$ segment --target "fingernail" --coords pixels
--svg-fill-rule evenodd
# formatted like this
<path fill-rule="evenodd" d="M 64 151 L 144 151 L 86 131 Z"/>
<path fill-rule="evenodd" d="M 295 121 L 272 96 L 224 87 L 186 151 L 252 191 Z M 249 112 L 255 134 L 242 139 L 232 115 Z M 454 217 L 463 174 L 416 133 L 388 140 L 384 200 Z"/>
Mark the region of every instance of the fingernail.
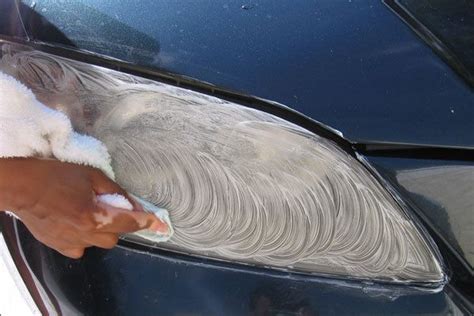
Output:
<path fill-rule="evenodd" d="M 167 224 L 162 221 L 158 219 L 156 219 L 149 227 L 148 229 L 152 231 L 157 232 L 164 234 L 166 234 L 169 232 L 169 228 Z"/>

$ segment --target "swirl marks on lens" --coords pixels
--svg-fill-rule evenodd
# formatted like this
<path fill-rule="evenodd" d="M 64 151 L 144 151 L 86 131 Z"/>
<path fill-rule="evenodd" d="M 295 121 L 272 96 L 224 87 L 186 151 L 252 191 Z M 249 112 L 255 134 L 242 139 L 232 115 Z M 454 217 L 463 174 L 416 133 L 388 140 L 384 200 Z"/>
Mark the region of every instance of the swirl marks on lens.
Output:
<path fill-rule="evenodd" d="M 388 280 L 439 282 L 444 276 L 439 263 L 425 240 L 403 210 L 365 167 L 330 141 L 272 115 L 201 94 L 37 52 L 12 52 L 4 49 L 0 67 L 28 85 L 43 102 L 65 112 L 79 131 L 86 132 L 102 140 L 110 151 L 118 181 L 129 191 L 169 210 L 176 232 L 171 241 L 157 246 L 178 250 L 197 255 L 306 272 Z"/>

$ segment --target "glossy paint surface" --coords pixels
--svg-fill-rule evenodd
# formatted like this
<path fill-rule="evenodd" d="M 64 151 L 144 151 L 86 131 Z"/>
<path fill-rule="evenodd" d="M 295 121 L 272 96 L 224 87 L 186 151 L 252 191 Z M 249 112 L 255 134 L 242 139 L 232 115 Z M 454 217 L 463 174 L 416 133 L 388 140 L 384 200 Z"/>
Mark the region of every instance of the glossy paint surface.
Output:
<path fill-rule="evenodd" d="M 20 7 L 30 39 L 63 44 L 195 78 L 220 86 L 280 102 L 341 131 L 347 138 L 447 145 L 474 145 L 474 95 L 461 79 L 393 13 L 381 1 L 253 1 L 247 4 L 240 1 L 167 1 L 93 0 L 75 1 L 25 0 Z"/>
<path fill-rule="evenodd" d="M 474 48 L 472 35 L 474 32 L 474 7 L 471 2 L 462 0 L 438 1 L 434 2 L 427 0 L 401 0 L 396 2 L 401 9 L 406 10 L 431 32 L 439 41 L 440 46 L 445 45 L 445 51 L 440 54 L 447 60 L 470 85 L 474 87 Z"/>
<path fill-rule="evenodd" d="M 460 311 L 445 292 L 420 295 L 415 294 L 396 298 L 397 290 L 387 291 L 381 295 L 376 291 L 371 291 L 370 287 L 357 289 L 303 279 L 297 279 L 288 274 L 269 274 L 262 270 L 257 270 L 208 262 L 189 260 L 179 256 L 164 252 L 152 254 L 145 252 L 139 253 L 123 247 L 117 247 L 110 251 L 90 249 L 82 260 L 66 259 L 57 253 L 40 244 L 20 225 L 19 227 L 24 254 L 34 272 L 61 309 L 69 315 L 76 313 L 91 315 L 282 315 L 298 315 L 304 311 L 308 315 L 378 313 L 405 314 L 424 313 L 434 315 L 443 315 Z"/>
<path fill-rule="evenodd" d="M 467 162 L 419 160 L 415 159 L 385 158 L 372 158 L 371 161 L 383 175 L 404 191 L 405 197 L 411 199 L 425 215 L 429 218 L 431 223 L 473 268 L 474 264 L 474 199 L 474 164 Z"/>

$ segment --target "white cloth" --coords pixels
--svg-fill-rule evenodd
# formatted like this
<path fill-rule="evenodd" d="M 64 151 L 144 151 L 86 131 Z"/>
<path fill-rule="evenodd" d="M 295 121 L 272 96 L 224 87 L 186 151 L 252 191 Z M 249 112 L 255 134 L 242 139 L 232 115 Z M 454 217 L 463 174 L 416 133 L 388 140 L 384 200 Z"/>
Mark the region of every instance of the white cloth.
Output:
<path fill-rule="evenodd" d="M 74 132 L 69 118 L 64 114 L 48 107 L 39 102 L 31 91 L 25 86 L 14 78 L 1 72 L 0 73 L 0 158 L 15 157 L 54 157 L 61 161 L 92 166 L 101 169 L 109 178 L 114 179 L 114 173 L 111 166 L 111 158 L 104 144 L 95 138 Z"/>
<path fill-rule="evenodd" d="M 64 114 L 48 107 L 37 100 L 33 92 L 13 77 L 0 72 L 0 158 L 27 157 L 55 158 L 64 162 L 87 165 L 100 169 L 110 178 L 114 181 L 114 174 L 111 164 L 111 158 L 105 145 L 94 137 L 80 134 L 74 131 L 68 117 Z M 168 212 L 164 209 L 155 206 L 141 199 L 137 198 L 147 212 L 153 213 L 168 225 L 169 231 L 167 235 L 153 234 L 148 231 L 141 231 L 136 234 L 151 241 L 162 241 L 167 240 L 172 236 L 173 232 Z M 116 194 L 99 195 L 99 200 L 110 205 L 130 210 L 133 208 L 130 202 L 123 196 Z"/>

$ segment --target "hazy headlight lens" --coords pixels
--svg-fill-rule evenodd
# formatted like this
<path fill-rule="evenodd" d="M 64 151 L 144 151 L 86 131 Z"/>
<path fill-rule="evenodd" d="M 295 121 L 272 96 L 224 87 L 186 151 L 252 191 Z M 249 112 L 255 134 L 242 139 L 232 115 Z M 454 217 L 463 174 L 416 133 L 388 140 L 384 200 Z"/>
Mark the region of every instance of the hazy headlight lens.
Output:
<path fill-rule="evenodd" d="M 404 211 L 364 166 L 330 141 L 270 114 L 190 91 L 35 51 L 20 49 L 4 44 L 0 69 L 11 74 L 30 87 L 43 103 L 66 112 L 78 131 L 90 134 L 105 142 L 113 158 L 117 179 L 126 189 L 169 210 L 176 232 L 172 240 L 159 246 L 197 255 L 305 272 L 401 282 L 432 284 L 442 283 L 445 277 L 439 262 L 430 245 Z"/>

